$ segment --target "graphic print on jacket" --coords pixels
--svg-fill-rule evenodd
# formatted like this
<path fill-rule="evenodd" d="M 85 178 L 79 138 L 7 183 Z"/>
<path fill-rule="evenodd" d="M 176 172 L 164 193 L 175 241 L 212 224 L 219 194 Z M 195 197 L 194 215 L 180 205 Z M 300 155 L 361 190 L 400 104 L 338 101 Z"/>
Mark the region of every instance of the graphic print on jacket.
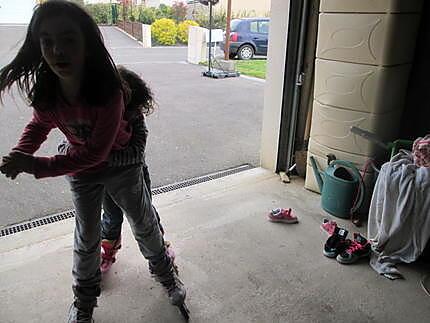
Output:
<path fill-rule="evenodd" d="M 84 143 L 91 137 L 92 132 L 93 128 L 88 120 L 76 120 L 72 123 L 70 123 L 66 124 L 67 130 L 74 136 Z"/>

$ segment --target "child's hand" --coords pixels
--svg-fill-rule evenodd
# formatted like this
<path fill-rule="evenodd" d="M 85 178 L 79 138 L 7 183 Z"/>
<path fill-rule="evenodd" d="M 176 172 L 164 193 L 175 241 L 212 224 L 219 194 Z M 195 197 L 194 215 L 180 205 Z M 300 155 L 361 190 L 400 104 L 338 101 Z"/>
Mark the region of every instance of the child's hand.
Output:
<path fill-rule="evenodd" d="M 12 164 L 10 162 L 10 158 L 9 156 L 5 156 L 2 158 L 2 162 L 0 166 L 0 171 L 1 173 L 6 175 L 6 177 L 13 179 L 14 179 L 19 175 L 20 171 L 15 169 L 14 168 Z"/>
<path fill-rule="evenodd" d="M 19 173 L 23 172 L 30 173 L 30 174 L 34 173 L 34 158 L 32 155 L 17 151 L 12 151 L 8 156 L 4 156 L 0 168 L 1 173 L 5 174 L 8 178 L 15 179 Z"/>
<path fill-rule="evenodd" d="M 0 166 L 0 172 L 4 174 L 5 174 L 5 176 L 12 179 L 13 181 L 21 172 L 6 165 L 6 163 L 2 163 Z"/>

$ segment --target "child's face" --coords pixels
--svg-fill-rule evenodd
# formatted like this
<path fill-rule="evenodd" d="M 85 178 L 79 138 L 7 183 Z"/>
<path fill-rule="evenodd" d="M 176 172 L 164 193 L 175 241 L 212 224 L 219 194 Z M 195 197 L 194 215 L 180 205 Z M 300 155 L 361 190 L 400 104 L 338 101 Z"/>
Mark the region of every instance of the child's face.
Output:
<path fill-rule="evenodd" d="M 41 23 L 40 30 L 40 37 L 39 39 L 42 55 L 45 60 L 54 73 L 61 79 L 66 80 L 80 80 L 85 62 L 85 43 L 84 36 L 78 25 L 67 17 L 63 16 L 59 16 L 47 20 Z"/>

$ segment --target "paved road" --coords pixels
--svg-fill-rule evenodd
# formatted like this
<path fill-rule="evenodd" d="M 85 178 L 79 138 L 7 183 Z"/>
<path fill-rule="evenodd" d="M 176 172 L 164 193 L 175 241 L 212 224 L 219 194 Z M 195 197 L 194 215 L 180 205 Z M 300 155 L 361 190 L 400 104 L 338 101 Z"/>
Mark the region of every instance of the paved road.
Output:
<path fill-rule="evenodd" d="M 158 110 L 148 118 L 150 133 L 147 156 L 153 181 L 155 187 L 247 163 L 258 166 L 264 89 L 263 83 L 243 78 L 216 80 L 201 77 L 202 67 L 186 64 L 186 47 L 143 49 L 134 41 L 119 31 L 111 27 L 101 27 L 106 43 L 116 63 L 124 65 L 141 74 L 150 85 L 155 93 L 158 104 Z M 0 227 L 71 208 L 70 195 L 64 178 L 54 178 L 37 181 L 30 176 L 25 175 L 12 182 L 0 176 Z M 15 143 L 20 133 L 31 115 L 31 110 L 16 94 L 14 99 L 8 95 L 4 99 L 4 106 L 0 108 L 0 155 L 6 154 Z M 4 66 L 17 51 L 17 40 L 24 38 L 25 26 L 0 26 L 0 66 Z M 38 155 L 50 155 L 55 153 L 56 144 L 62 136 L 58 131 L 54 131 L 42 148 Z"/>

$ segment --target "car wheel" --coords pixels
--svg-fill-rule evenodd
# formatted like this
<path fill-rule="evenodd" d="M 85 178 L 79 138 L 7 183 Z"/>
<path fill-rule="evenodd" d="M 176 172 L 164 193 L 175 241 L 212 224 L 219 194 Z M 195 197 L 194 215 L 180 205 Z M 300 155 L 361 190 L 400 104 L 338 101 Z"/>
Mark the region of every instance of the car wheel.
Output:
<path fill-rule="evenodd" d="M 251 45 L 245 44 L 240 47 L 238 51 L 238 56 L 240 60 L 248 60 L 253 58 L 254 54 L 254 49 Z"/>

